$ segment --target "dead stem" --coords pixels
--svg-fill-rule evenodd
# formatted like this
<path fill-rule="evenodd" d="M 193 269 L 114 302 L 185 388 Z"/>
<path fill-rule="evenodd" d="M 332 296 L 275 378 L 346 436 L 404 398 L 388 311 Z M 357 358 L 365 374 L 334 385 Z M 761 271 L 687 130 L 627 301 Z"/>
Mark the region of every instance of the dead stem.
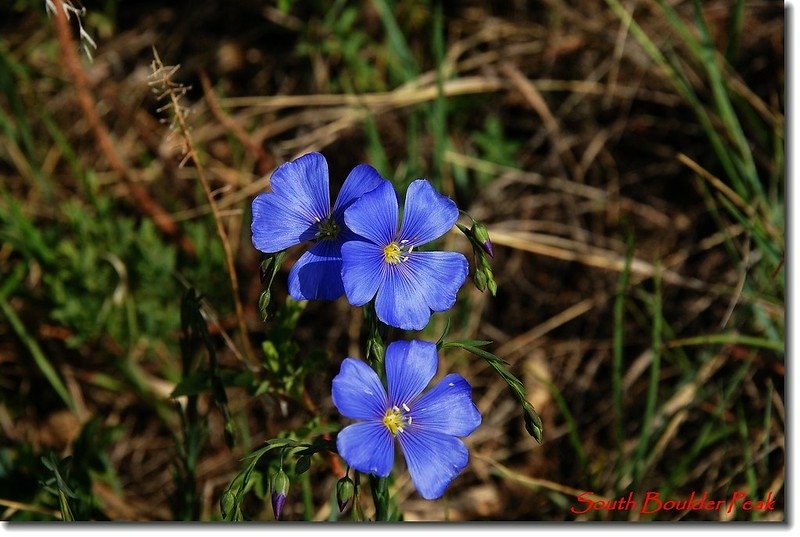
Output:
<path fill-rule="evenodd" d="M 182 234 L 180 228 L 172 218 L 133 176 L 129 167 L 118 152 L 108 130 L 101 120 L 91 93 L 87 77 L 81 66 L 80 60 L 73 46 L 72 33 L 63 4 L 57 1 L 54 18 L 56 34 L 62 54 L 63 64 L 73 81 L 80 106 L 100 149 L 111 167 L 120 175 L 139 208 L 152 219 L 159 230 L 169 237 L 177 241 L 182 250 L 189 255 L 195 256 L 195 247 L 188 237 Z"/>
<path fill-rule="evenodd" d="M 185 110 L 179 99 L 187 89 L 182 86 L 173 82 L 171 78 L 180 66 L 165 66 L 154 47 L 154 59 L 152 63 L 151 86 L 160 93 L 158 99 L 169 98 L 169 102 L 160 110 L 172 109 L 173 115 L 173 126 L 182 134 L 186 158 L 193 162 L 199 179 L 211 209 L 217 232 L 223 247 L 227 269 L 231 284 L 234 306 L 245 356 L 253 367 L 257 367 L 258 363 L 250 343 L 242 305 L 239 295 L 239 286 L 230 243 L 222 221 L 222 217 L 216 202 L 203 166 L 196 150 L 185 116 Z"/>

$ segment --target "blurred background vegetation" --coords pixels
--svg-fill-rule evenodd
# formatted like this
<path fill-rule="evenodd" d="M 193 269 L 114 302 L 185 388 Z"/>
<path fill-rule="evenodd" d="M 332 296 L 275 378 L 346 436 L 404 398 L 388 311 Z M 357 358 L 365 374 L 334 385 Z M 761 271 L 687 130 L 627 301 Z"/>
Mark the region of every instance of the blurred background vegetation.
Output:
<path fill-rule="evenodd" d="M 468 354 L 446 353 L 442 361 L 470 381 L 485 421 L 469 439 L 470 465 L 438 503 L 420 499 L 403 470 L 392 483 L 392 492 L 406 520 L 572 520 L 576 494 L 588 490 L 607 499 L 657 489 L 664 497 L 682 498 L 697 490 L 722 499 L 739 489 L 778 500 L 773 512 L 587 513 L 578 519 L 784 520 L 784 435 L 784 6 L 778 1 L 623 0 L 460 2 L 367 1 L 185 2 L 86 0 L 82 38 L 75 14 L 61 28 L 42 0 L 9 0 L 0 5 L 0 511 L 2 519 L 220 520 L 219 499 L 242 468 L 242 457 L 277 436 L 305 440 L 333 433 L 342 424 L 330 400 L 330 382 L 344 356 L 362 356 L 363 313 L 345 302 L 292 303 L 286 296 L 286 274 L 300 252 L 291 250 L 276 271 L 268 321 L 261 320 L 259 255 L 250 244 L 250 203 L 277 165 L 308 151 L 322 151 L 329 160 L 334 191 L 357 162 L 370 162 L 402 190 L 413 178 L 428 177 L 472 216 L 488 224 L 495 247 L 496 298 L 465 284 L 455 309 L 437 316 L 421 337 L 436 341 L 450 316 L 452 336 L 494 341 L 488 349 L 508 362 L 544 421 L 544 443 L 538 446 L 525 432 L 517 403 L 485 363 Z M 292 482 L 284 518 L 326 520 L 339 516 L 332 497 L 339 467 L 335 457 L 316 455 L 287 469 Z M 182 66 L 173 74 L 192 144 L 152 91 L 154 47 L 165 64 Z M 265 455 L 254 467 L 241 513 L 247 519 L 271 520 L 267 479 L 279 460 Z M 222 221 L 236 270 L 242 314 L 238 317 L 215 220 Z M 469 255 L 469 243 L 455 231 L 445 245 Z M 214 218 L 199 172 L 210 186 L 219 217 Z"/>

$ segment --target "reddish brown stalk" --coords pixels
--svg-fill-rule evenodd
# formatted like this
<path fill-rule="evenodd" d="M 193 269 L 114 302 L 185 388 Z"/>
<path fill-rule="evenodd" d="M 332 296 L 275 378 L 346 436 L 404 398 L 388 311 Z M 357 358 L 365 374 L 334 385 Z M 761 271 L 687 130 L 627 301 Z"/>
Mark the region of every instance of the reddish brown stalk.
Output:
<path fill-rule="evenodd" d="M 74 45 L 71 29 L 62 2 L 53 2 L 56 6 L 54 18 L 56 34 L 62 54 L 64 66 L 72 80 L 80 106 L 101 151 L 112 169 L 119 174 L 129 191 L 137 206 L 152 219 L 160 232 L 177 242 L 185 253 L 194 256 L 196 251 L 190 239 L 184 235 L 172 217 L 152 197 L 142 185 L 135 180 L 123 158 L 118 152 L 107 128 L 102 122 L 91 93 L 90 86 Z"/>

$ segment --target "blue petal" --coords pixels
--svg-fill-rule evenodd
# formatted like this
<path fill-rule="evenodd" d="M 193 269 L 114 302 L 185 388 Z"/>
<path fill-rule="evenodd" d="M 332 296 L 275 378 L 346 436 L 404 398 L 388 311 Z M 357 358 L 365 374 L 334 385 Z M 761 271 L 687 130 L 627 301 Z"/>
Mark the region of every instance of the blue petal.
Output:
<path fill-rule="evenodd" d="M 430 390 L 410 404 L 412 424 L 428 431 L 432 431 L 455 436 L 466 436 L 472 433 L 481 423 L 481 415 L 471 399 L 471 386 L 463 377 L 457 374 L 449 374 Z"/>
<path fill-rule="evenodd" d="M 416 251 L 407 254 L 406 259 L 398 264 L 387 265 L 386 276 L 378 292 L 376 304 L 376 311 L 380 320 L 390 325 L 405 329 L 421 330 L 428 322 L 431 311 L 446 311 L 455 304 L 457 291 L 465 281 L 468 271 L 468 262 L 462 254 L 455 252 L 424 252 Z"/>
<path fill-rule="evenodd" d="M 400 406 L 409 403 L 417 397 L 431 381 L 438 367 L 438 357 L 436 345 L 430 342 L 415 340 L 411 341 L 396 341 L 387 346 L 385 358 L 386 375 L 391 406 Z"/>
<path fill-rule="evenodd" d="M 431 313 L 419 284 L 417 280 L 401 269 L 401 264 L 386 264 L 384 276 L 377 293 L 376 305 L 376 312 L 379 319 L 388 325 L 407 330 L 421 330 L 427 325 Z"/>
<path fill-rule="evenodd" d="M 289 294 L 296 300 L 335 300 L 344 293 L 341 274 L 342 261 L 341 256 L 341 241 L 333 240 L 322 240 L 301 256 L 292 268 L 289 274 Z"/>
<path fill-rule="evenodd" d="M 337 436 L 337 449 L 340 456 L 353 468 L 361 472 L 373 474 L 382 477 L 388 476 L 392 469 L 394 461 L 394 452 L 393 439 L 387 427 L 382 422 L 369 421 L 352 424 L 344 428 Z"/>
<path fill-rule="evenodd" d="M 314 222 L 322 220 L 331 215 L 328 168 L 325 158 L 320 153 L 310 153 L 277 167 L 271 178 L 271 184 L 272 192 L 284 199 L 295 208 L 297 212 L 303 215 L 310 221 Z"/>
<path fill-rule="evenodd" d="M 397 437 L 405 457 L 410 475 L 417 490 L 425 499 L 432 500 L 441 497 L 449 484 L 466 466 L 468 462 L 468 451 L 462 442 L 456 437 L 411 426 L 406 428 Z"/>
<path fill-rule="evenodd" d="M 349 174 L 342 187 L 337 197 L 334 207 L 334 217 L 338 220 L 342 220 L 344 210 L 364 194 L 373 190 L 385 180 L 372 166 L 365 164 L 360 164 L 354 168 Z"/>
<path fill-rule="evenodd" d="M 342 364 L 340 372 L 332 381 L 332 401 L 341 414 L 352 419 L 361 419 L 382 420 L 389 405 L 385 390 L 374 370 L 362 361 L 346 357 Z"/>
<path fill-rule="evenodd" d="M 346 226 L 357 234 L 362 236 L 381 246 L 385 246 L 394 240 L 397 231 L 398 219 L 398 206 L 397 197 L 393 187 L 389 181 L 385 181 L 371 191 L 362 196 L 344 211 L 344 219 Z"/>
<path fill-rule="evenodd" d="M 367 303 L 374 297 L 383 278 L 385 264 L 382 248 L 376 244 L 360 240 L 354 240 L 343 243 L 341 251 L 342 257 L 342 271 L 341 275 L 345 292 L 350 303 L 355 306 L 361 306 Z"/>
<path fill-rule="evenodd" d="M 411 183 L 408 188 L 403 213 L 403 220 L 399 239 L 409 241 L 410 247 L 425 244 L 440 237 L 452 228 L 458 218 L 459 213 L 455 202 L 435 190 L 427 180 L 420 179 Z"/>
<path fill-rule="evenodd" d="M 408 260 L 401 264 L 413 277 L 431 310 L 436 311 L 445 311 L 449 309 L 455 304 L 457 292 L 463 284 L 468 274 L 468 262 L 464 255 L 457 252 L 419 251 L 410 253 Z"/>
<path fill-rule="evenodd" d="M 251 228 L 253 245 L 260 251 L 267 253 L 277 252 L 304 241 L 313 239 L 318 231 L 316 221 L 308 218 L 298 210 L 297 206 L 287 199 L 272 192 L 259 194 L 253 201 L 252 206 L 253 218 Z"/>

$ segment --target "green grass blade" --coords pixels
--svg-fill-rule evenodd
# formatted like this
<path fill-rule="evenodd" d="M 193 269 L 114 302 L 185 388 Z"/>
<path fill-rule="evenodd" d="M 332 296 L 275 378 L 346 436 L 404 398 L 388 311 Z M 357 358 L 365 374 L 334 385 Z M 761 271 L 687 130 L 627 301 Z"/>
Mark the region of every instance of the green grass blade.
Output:
<path fill-rule="evenodd" d="M 612 398 L 615 420 L 615 439 L 620 457 L 622 456 L 622 447 L 623 433 L 622 429 L 623 417 L 622 392 L 622 371 L 624 336 L 624 310 L 625 294 L 629 282 L 633 252 L 633 239 L 630 235 L 628 240 L 625 264 L 624 268 L 620 275 L 613 307 L 613 344 L 612 367 Z"/>
<path fill-rule="evenodd" d="M 387 154 L 382 144 L 375 120 L 373 115 L 367 115 L 365 121 L 365 132 L 367 139 L 367 146 L 366 150 L 370 162 L 379 172 L 383 177 L 392 178 L 392 171 Z"/>
<path fill-rule="evenodd" d="M 652 345 L 651 349 L 652 357 L 648 390 L 645 405 L 644 415 L 642 421 L 642 428 L 633 463 L 634 486 L 638 485 L 642 476 L 642 464 L 652 433 L 653 421 L 658 393 L 660 374 L 662 340 L 662 312 L 660 268 L 657 264 L 653 277 L 654 283 L 654 291 L 652 299 Z"/>
<path fill-rule="evenodd" d="M 399 57 L 402 76 L 405 82 L 407 82 L 415 78 L 420 70 L 408 45 L 407 41 L 398 24 L 394 16 L 393 7 L 387 0 L 373 0 L 373 4 L 381 20 L 386 31 L 391 50 Z"/>
<path fill-rule="evenodd" d="M 784 352 L 784 342 L 757 337 L 739 334 L 710 334 L 673 340 L 668 343 L 668 347 L 689 346 L 714 345 L 725 344 L 740 345 L 771 350 L 782 353 Z"/>
<path fill-rule="evenodd" d="M 751 497 L 758 497 L 758 484 L 752 452 L 750 444 L 750 439 L 747 422 L 744 413 L 743 407 L 740 403 L 737 407 L 737 427 L 741 439 L 744 458 L 744 468 L 745 476 L 748 487 L 748 492 Z M 758 511 L 754 511 L 750 512 L 753 519 L 757 518 Z"/>
<path fill-rule="evenodd" d="M 727 130 L 736 143 L 744 168 L 744 177 L 749 180 L 751 191 L 738 192 L 740 195 L 751 194 L 756 194 L 763 198 L 763 192 L 749 144 L 731 103 L 729 93 L 717 59 L 716 50 L 703 14 L 699 0 L 694 1 L 697 25 L 701 33 L 702 40 L 701 44 L 702 64 L 705 67 L 717 111 Z"/>
<path fill-rule="evenodd" d="M 535 377 L 538 381 L 544 383 L 548 388 L 566 423 L 568 431 L 568 439 L 580 463 L 583 473 L 590 483 L 592 478 L 588 471 L 588 457 L 583 447 L 583 442 L 580 436 L 578 424 L 574 418 L 564 397 L 559 389 L 551 382 L 545 378 Z"/>
<path fill-rule="evenodd" d="M 30 336 L 21 320 L 11 306 L 4 297 L 0 297 L 0 308 L 6 317 L 19 338 L 20 338 L 31 354 L 37 366 L 55 391 L 64 402 L 70 410 L 75 411 L 76 407 L 74 400 L 62 381 L 55 369 L 42 351 L 35 339 Z"/>
<path fill-rule="evenodd" d="M 735 61 L 738 54 L 740 39 L 743 27 L 745 0 L 736 0 L 727 26 L 728 43 L 726 49 L 725 56 L 728 62 L 732 63 Z"/>
<path fill-rule="evenodd" d="M 629 29 L 631 33 L 645 51 L 656 63 L 662 70 L 681 96 L 690 104 L 727 176 L 733 185 L 738 189 L 744 189 L 744 185 L 740 176 L 738 168 L 735 164 L 726 143 L 717 131 L 711 118 L 703 103 L 699 99 L 686 78 L 676 66 L 677 62 L 670 61 L 650 38 L 641 26 L 636 23 L 628 11 L 622 6 L 618 0 L 605 0 L 608 5 Z"/>
<path fill-rule="evenodd" d="M 770 438 L 770 434 L 772 421 L 772 400 L 774 389 L 774 385 L 771 379 L 767 378 L 767 393 L 765 399 L 765 405 L 763 429 L 764 431 L 764 438 L 762 443 L 763 457 L 760 458 L 760 475 L 767 475 Z"/>

